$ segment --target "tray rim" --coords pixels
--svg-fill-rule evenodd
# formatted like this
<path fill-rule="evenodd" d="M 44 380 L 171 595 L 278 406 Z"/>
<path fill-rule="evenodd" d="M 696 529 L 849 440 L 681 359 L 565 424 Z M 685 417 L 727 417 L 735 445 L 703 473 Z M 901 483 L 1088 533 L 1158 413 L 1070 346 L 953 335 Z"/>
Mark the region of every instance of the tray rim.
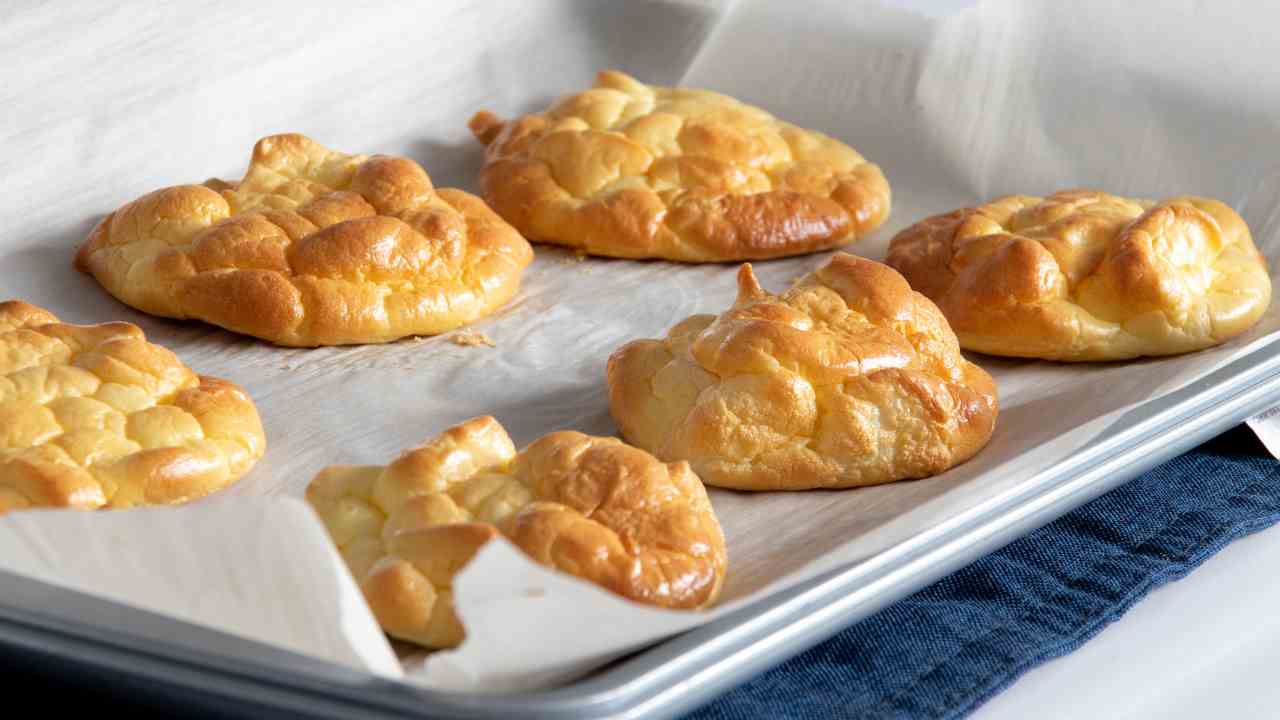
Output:
<path fill-rule="evenodd" d="M 126 632 L 17 607 L 0 596 L 0 646 L 46 661 L 109 671 L 162 688 L 200 693 L 209 702 L 253 703 L 262 708 L 314 717 L 348 717 L 353 709 L 368 717 L 458 717 L 517 716 L 533 718 L 671 717 L 693 709 L 738 684 L 828 638 L 870 614 L 1272 405 L 1280 398 L 1279 333 L 1215 371 L 1157 399 L 1138 404 L 1118 417 L 1112 435 L 1096 438 L 1068 460 L 1043 469 L 1010 492 L 986 502 L 852 566 L 838 568 L 753 603 L 711 623 L 667 639 L 567 686 L 501 695 L 433 690 L 371 675 L 70 590 L 56 588 L 81 602 L 115 605 L 121 616 L 161 627 L 171 623 L 187 633 L 206 634 L 210 643 L 252 650 L 262 661 L 157 641 Z M 53 586 L 0 571 L 0 589 L 16 581 L 47 592 Z"/>

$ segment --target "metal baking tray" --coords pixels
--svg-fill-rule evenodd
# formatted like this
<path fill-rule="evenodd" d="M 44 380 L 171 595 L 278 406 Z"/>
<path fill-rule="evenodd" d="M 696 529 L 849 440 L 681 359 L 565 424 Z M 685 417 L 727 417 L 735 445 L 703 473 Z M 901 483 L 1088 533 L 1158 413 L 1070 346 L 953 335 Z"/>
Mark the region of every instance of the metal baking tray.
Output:
<path fill-rule="evenodd" d="M 278 716 L 332 718 L 518 717 L 527 718 L 670 718 L 687 712 L 734 686 L 824 640 L 879 609 L 1280 401 L 1279 337 L 1181 389 L 1128 411 L 1104 434 L 1067 461 L 1045 468 L 1022 484 L 1016 493 L 974 508 L 855 565 L 841 568 L 752 604 L 714 622 L 640 651 L 572 684 L 555 689 L 502 695 L 439 692 L 375 677 L 240 638 L 0 572 L 0 648 L 36 668 L 45 667 L 92 682 L 99 678 L 120 690 L 180 700 L 186 710 L 201 707 L 256 717 Z M 46 609 L 55 594 L 62 612 L 55 614 Z"/>

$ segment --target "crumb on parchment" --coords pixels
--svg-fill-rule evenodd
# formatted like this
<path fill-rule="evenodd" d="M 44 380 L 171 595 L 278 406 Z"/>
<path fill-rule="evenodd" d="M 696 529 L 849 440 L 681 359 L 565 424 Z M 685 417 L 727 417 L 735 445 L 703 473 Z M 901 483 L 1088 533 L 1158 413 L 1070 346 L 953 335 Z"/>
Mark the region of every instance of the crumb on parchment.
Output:
<path fill-rule="evenodd" d="M 496 347 L 496 343 L 486 334 L 482 332 L 471 330 L 463 330 L 452 334 L 448 336 L 448 340 L 456 345 L 467 347 L 485 346 L 490 347 Z"/>

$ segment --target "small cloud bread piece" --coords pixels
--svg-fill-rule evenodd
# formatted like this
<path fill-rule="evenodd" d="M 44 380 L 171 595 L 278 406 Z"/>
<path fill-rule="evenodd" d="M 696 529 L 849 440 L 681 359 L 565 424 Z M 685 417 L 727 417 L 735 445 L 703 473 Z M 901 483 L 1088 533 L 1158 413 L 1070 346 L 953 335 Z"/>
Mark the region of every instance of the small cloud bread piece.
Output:
<path fill-rule="evenodd" d="M 0 303 L 0 513 L 35 507 L 90 509 L 187 502 L 224 488 L 244 475 L 264 453 L 265 439 L 256 407 L 242 389 L 224 380 L 197 375 L 168 350 L 147 342 L 140 328 L 122 321 L 88 326 L 61 323 L 52 313 L 19 300 Z"/>
<path fill-rule="evenodd" d="M 518 453 L 504 428 L 492 417 L 477 417 L 447 430 L 385 466 L 332 466 L 318 473 L 305 495 L 320 515 L 384 630 L 392 636 L 432 648 L 454 647 L 465 635 L 453 608 L 452 579 L 487 541 L 501 534 L 538 562 L 591 581 L 630 600 L 670 608 L 702 608 L 715 601 L 725 576 L 725 539 L 702 484 L 686 463 L 665 463 L 618 440 L 565 431 L 543 436 Z"/>
<path fill-rule="evenodd" d="M 974 456 L 990 439 L 997 413 L 996 387 L 990 375 L 962 357 L 955 337 L 932 302 L 912 290 L 898 273 L 879 263 L 841 252 L 779 296 L 761 289 L 749 264 L 739 269 L 737 302 L 721 315 L 694 315 L 675 325 L 663 339 L 633 340 L 609 358 L 607 374 L 611 411 L 625 439 L 667 461 L 687 460 L 706 484 L 746 490 L 789 490 L 856 487 L 935 475 Z"/>
<path fill-rule="evenodd" d="M 926 219 L 902 231 L 891 242 L 887 263 L 899 270 L 916 289 L 933 299 L 949 320 L 964 348 L 996 355 L 1066 361 L 1103 361 L 1184 353 L 1215 346 L 1252 328 L 1269 305 L 1272 286 L 1266 262 L 1255 246 L 1246 223 L 1232 208 L 1212 198 L 1183 196 L 1152 203 L 1090 190 L 1071 190 L 1046 197 L 1010 196 Z"/>
<path fill-rule="evenodd" d="M 520 235 L 476 197 L 457 189 L 436 189 L 420 165 L 403 157 L 350 155 L 328 149 L 300 134 L 283 134 L 259 140 L 244 178 L 233 184 L 217 181 L 159 189 L 123 206 L 99 223 L 79 250 L 75 266 L 91 274 L 116 298 L 142 311 L 165 317 L 197 319 L 289 347 L 389 342 L 410 335 L 432 335 L 449 331 L 494 312 L 517 292 L 522 271 L 532 260 L 532 249 Z"/>
<path fill-rule="evenodd" d="M 690 262 L 714 262 L 772 258 L 807 253 L 850 243 L 884 223 L 890 211 L 890 187 L 881 170 L 842 141 L 783 122 L 764 111 L 724 95 L 704 90 L 650 86 L 616 70 L 599 73 L 595 87 L 559 100 L 547 110 L 505 122 L 485 110 L 469 122 L 474 135 L 488 148 L 480 182 L 484 196 L 496 211 L 532 240 L 569 246 L 590 254 L 626 258 L 660 258 Z"/>

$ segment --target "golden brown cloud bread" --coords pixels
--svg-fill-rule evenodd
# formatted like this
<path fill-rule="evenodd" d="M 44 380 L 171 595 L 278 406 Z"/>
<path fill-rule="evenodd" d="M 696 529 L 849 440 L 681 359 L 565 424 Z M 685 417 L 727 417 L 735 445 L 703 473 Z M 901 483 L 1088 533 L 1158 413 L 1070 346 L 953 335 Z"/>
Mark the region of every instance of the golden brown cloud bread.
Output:
<path fill-rule="evenodd" d="M 187 502 L 225 487 L 243 476 L 263 454 L 265 441 L 258 414 L 250 398 L 239 387 L 222 380 L 197 375 L 167 349 L 148 343 L 139 327 L 120 322 L 88 326 L 63 324 L 50 312 L 20 301 L 0 302 L 0 513 L 31 507 L 111 508 Z"/>
<path fill-rule="evenodd" d="M 469 124 L 478 139 L 488 147 L 481 182 L 484 196 L 494 209 L 530 239 L 579 248 L 590 254 L 629 258 L 658 258 L 694 262 L 760 259 L 807 253 L 852 242 L 882 224 L 890 212 L 890 188 L 880 169 L 848 146 L 828 136 L 782 122 L 762 110 L 712 91 L 648 86 L 618 71 L 600 72 L 595 88 L 559 100 L 545 112 L 527 115 L 505 123 L 489 112 L 478 113 Z"/>
<path fill-rule="evenodd" d="M 465 635 L 453 609 L 452 578 L 487 540 L 500 533 L 538 562 L 598 584 L 631 600 L 671 608 L 702 608 L 715 600 L 725 575 L 725 540 L 702 484 L 685 463 L 664 463 L 613 438 L 590 437 L 576 432 L 556 432 L 543 436 L 518 453 L 503 427 L 492 417 L 477 417 L 449 429 L 385 466 L 332 466 L 320 472 L 305 494 L 322 518 L 383 628 L 391 635 L 429 647 L 455 647 Z"/>
<path fill-rule="evenodd" d="M 94 275 L 114 297 L 147 313 L 174 318 L 194 318 L 283 345 L 308 346 L 387 342 L 406 336 L 441 334 L 489 314 L 512 297 L 533 254 L 527 242 L 478 198 L 456 189 L 435 189 L 422 167 L 404 157 L 347 155 L 328 149 L 300 134 L 268 136 L 257 143 L 246 176 L 235 185 L 219 181 L 160 189 L 121 207 L 98 224 L 77 254 L 76 267 Z"/>
<path fill-rule="evenodd" d="M 962 357 L 955 337 L 933 303 L 911 289 L 899 274 L 882 264 L 841 252 L 779 296 L 761 290 L 749 264 L 740 268 L 738 300 L 722 315 L 694 315 L 674 326 L 665 339 L 632 341 L 614 353 L 607 364 L 611 411 L 625 439 L 667 461 L 686 460 L 707 484 L 747 490 L 784 490 L 855 487 L 934 475 L 972 457 L 990 438 L 997 413 L 996 389 L 991 376 Z"/>
<path fill-rule="evenodd" d="M 928 218 L 902 231 L 891 242 L 887 262 L 902 272 L 914 288 L 935 300 L 966 349 L 1001 355 L 1071 361 L 1112 360 L 1181 353 L 1212 347 L 1246 331 L 1259 319 L 1270 303 L 1271 284 L 1266 262 L 1254 245 L 1247 225 L 1239 215 L 1220 201 L 1198 197 L 1178 197 L 1154 203 L 1086 190 L 1072 190 L 1045 197 L 1014 196 Z"/>

